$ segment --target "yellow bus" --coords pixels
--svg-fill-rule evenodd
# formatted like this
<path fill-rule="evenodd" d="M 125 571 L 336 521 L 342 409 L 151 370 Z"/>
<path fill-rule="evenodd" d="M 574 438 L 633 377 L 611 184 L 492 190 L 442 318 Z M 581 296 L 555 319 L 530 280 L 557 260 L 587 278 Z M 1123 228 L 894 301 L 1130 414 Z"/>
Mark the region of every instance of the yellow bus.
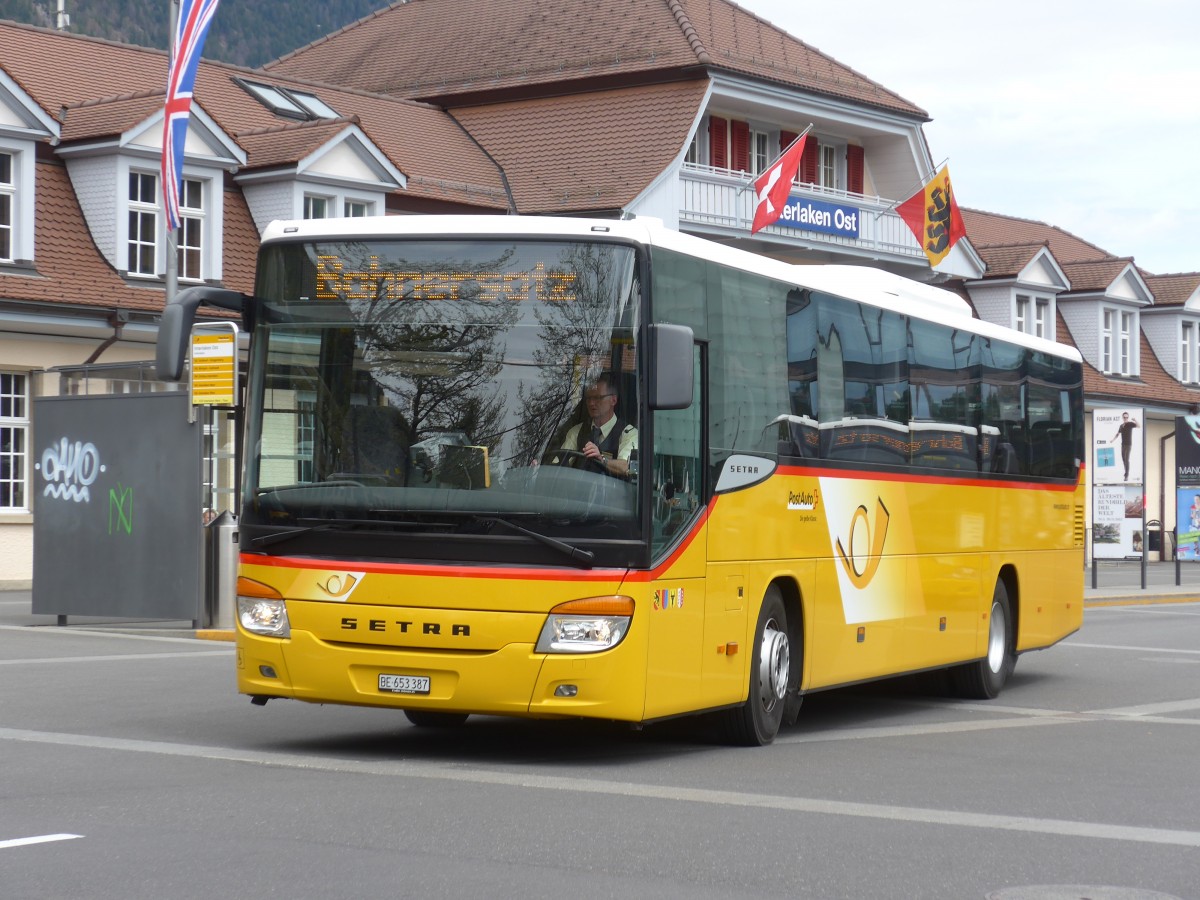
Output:
<path fill-rule="evenodd" d="M 1050 646 L 1081 627 L 1084 523 L 1082 372 L 1076 350 L 979 321 L 957 295 L 867 267 L 790 265 L 672 231 L 656 221 L 420 216 L 275 223 L 264 235 L 253 299 L 206 287 L 184 291 L 163 315 L 159 372 L 179 377 L 188 327 L 200 302 L 239 308 L 250 334 L 236 628 L 238 689 L 259 705 L 275 698 L 395 708 L 419 726 L 458 726 L 471 714 L 591 718 L 638 723 L 709 712 L 735 743 L 767 744 L 794 718 L 805 693 L 906 673 L 931 672 L 957 695 L 990 699 L 1002 688 L 1020 653 Z"/>

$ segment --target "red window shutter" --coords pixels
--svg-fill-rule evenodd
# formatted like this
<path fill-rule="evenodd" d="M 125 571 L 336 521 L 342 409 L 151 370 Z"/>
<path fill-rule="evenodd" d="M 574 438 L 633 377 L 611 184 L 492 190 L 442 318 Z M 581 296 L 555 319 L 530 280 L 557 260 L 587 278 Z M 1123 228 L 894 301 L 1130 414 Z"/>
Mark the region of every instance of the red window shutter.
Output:
<path fill-rule="evenodd" d="M 816 184 L 818 182 L 819 143 L 811 133 L 806 139 L 805 146 L 802 154 L 800 166 L 800 182 Z"/>
<path fill-rule="evenodd" d="M 797 138 L 798 133 L 786 131 L 781 131 L 780 133 L 779 148 L 781 153 Z"/>
<path fill-rule="evenodd" d="M 750 172 L 750 130 L 747 122 L 734 120 L 731 124 L 732 130 L 731 148 L 732 154 L 732 169 L 746 172 Z"/>
<path fill-rule="evenodd" d="M 864 186 L 864 151 L 861 146 L 853 145 L 847 145 L 847 191 L 862 194 Z"/>
<path fill-rule="evenodd" d="M 722 117 L 710 116 L 709 129 L 710 165 L 715 168 L 728 168 L 727 140 L 728 132 L 728 121 Z"/>

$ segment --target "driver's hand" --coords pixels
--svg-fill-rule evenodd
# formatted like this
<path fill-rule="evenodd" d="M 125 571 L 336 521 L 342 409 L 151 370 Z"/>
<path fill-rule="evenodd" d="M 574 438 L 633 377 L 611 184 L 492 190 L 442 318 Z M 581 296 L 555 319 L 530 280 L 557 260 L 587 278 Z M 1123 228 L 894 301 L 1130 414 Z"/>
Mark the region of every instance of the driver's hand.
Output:
<path fill-rule="evenodd" d="M 582 451 L 584 455 L 590 459 L 599 458 L 602 454 L 596 444 L 592 442 L 588 442 L 584 446 Z"/>

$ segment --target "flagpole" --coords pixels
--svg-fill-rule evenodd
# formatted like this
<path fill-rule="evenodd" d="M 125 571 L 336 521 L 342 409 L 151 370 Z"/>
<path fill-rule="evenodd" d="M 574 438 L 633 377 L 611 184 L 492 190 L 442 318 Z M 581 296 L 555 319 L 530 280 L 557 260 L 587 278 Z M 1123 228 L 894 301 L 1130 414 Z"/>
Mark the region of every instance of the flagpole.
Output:
<path fill-rule="evenodd" d="M 811 131 L 814 126 L 811 122 L 807 127 L 788 144 L 769 165 L 765 167 L 764 171 L 768 170 L 787 154 L 791 149 Z M 735 197 L 752 187 L 758 175 L 750 177 L 750 180 L 739 189 Z"/>
<path fill-rule="evenodd" d="M 941 168 L 948 163 L 948 157 L 932 168 L 930 175 L 922 179 L 912 188 L 902 194 L 902 199 L 894 200 L 890 205 L 883 209 L 874 213 L 874 217 L 876 220 L 884 214 L 892 210 L 918 190 L 928 184 Z"/>
<path fill-rule="evenodd" d="M 176 297 L 178 286 L 178 241 L 177 230 L 170 227 L 169 215 L 165 207 L 164 191 L 159 191 L 164 204 L 164 223 L 166 237 L 165 241 L 166 255 L 164 276 L 165 284 L 165 301 L 169 304 Z M 170 72 L 173 59 L 176 29 L 178 25 L 179 0 L 169 0 L 170 8 L 168 43 L 168 73 Z M 164 139 L 163 154 L 170 152 L 165 142 L 169 139 L 169 132 L 164 129 Z M 164 116 L 166 111 L 164 106 Z"/>

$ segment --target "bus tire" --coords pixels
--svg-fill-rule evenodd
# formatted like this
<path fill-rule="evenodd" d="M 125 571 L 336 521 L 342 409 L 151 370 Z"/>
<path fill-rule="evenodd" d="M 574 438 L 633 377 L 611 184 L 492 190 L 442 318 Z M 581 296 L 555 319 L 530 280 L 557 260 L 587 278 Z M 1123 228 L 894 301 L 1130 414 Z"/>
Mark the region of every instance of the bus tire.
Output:
<path fill-rule="evenodd" d="M 949 673 L 952 689 L 957 696 L 970 699 L 993 699 L 999 694 L 1016 664 L 1016 637 L 1007 589 L 1003 581 L 998 580 L 995 588 L 989 616 L 989 630 L 986 656 L 981 660 L 952 668 Z"/>
<path fill-rule="evenodd" d="M 410 709 L 403 712 L 412 725 L 422 728 L 455 728 L 463 725 L 468 720 L 468 714 L 437 712 L 425 710 L 414 710 Z"/>
<path fill-rule="evenodd" d="M 747 702 L 725 712 L 724 732 L 730 742 L 745 746 L 763 746 L 771 743 L 777 734 L 784 718 L 788 688 L 792 680 L 791 646 L 786 611 L 779 588 L 773 584 L 765 593 L 756 627 Z"/>

